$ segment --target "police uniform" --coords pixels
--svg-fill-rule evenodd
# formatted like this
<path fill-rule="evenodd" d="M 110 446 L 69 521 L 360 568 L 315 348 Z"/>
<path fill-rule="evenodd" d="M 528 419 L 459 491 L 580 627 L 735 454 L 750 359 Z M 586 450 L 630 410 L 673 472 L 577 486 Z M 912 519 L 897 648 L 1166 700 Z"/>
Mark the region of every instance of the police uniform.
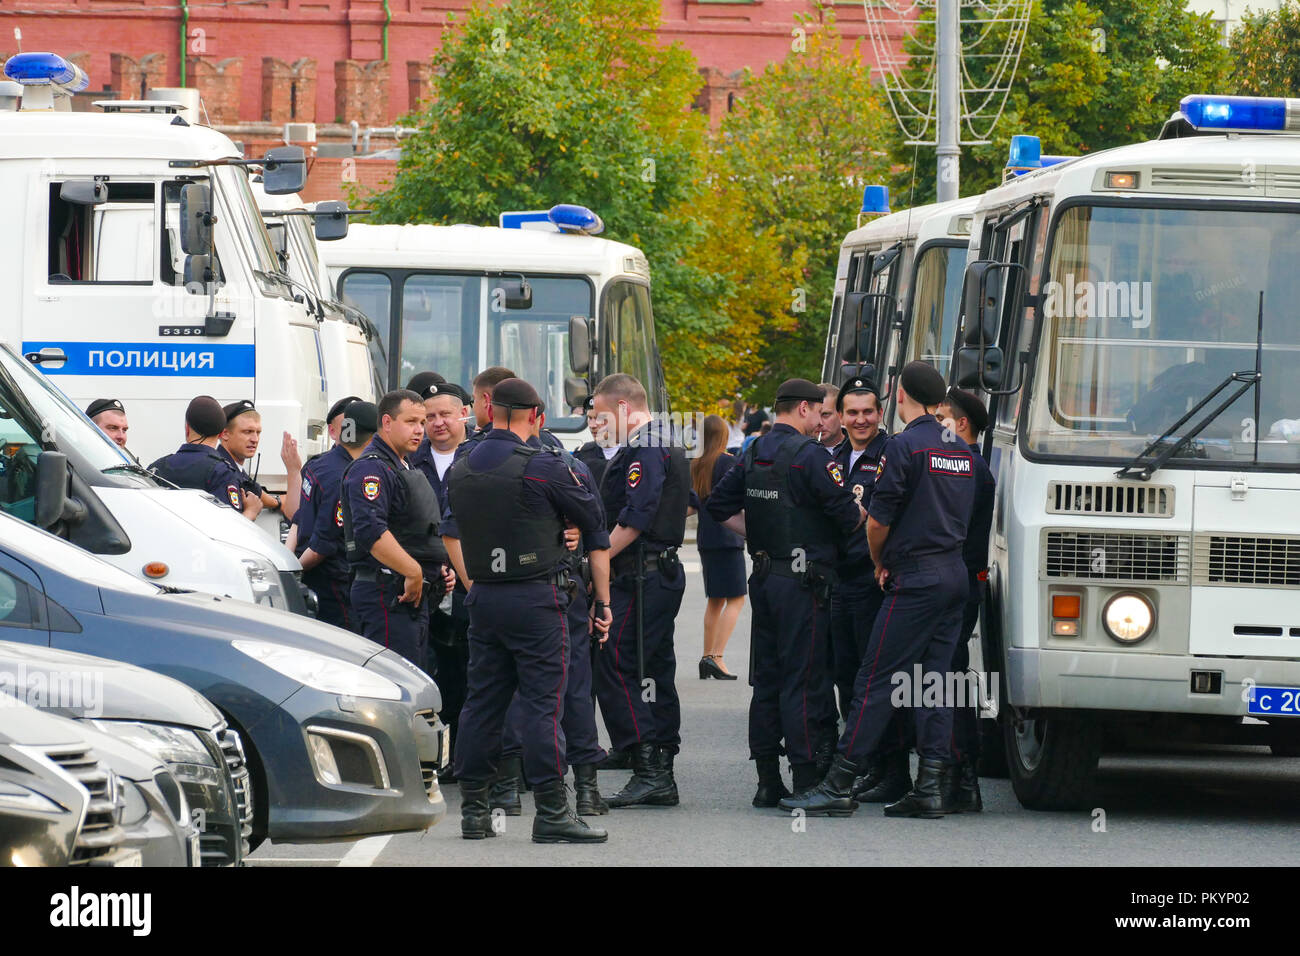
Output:
<path fill-rule="evenodd" d="M 229 457 L 221 455 L 217 448 L 200 442 L 187 442 L 174 453 L 157 460 L 150 467 L 158 476 L 180 487 L 204 490 L 242 514 L 243 503 L 240 491 L 245 477 Z M 188 404 L 185 416 L 187 430 L 205 438 L 218 436 L 224 428 L 226 420 L 222 407 L 210 396 L 197 396 Z"/>
<path fill-rule="evenodd" d="M 887 441 L 867 514 L 889 530 L 880 557 L 887 572 L 884 603 L 877 614 L 864 659 L 855 681 L 853 702 L 835 761 L 825 780 L 815 790 L 780 801 L 781 808 L 815 814 L 848 815 L 854 811 L 851 791 L 858 767 L 877 748 L 894 715 L 892 675 L 903 673 L 911 700 L 921 699 L 923 687 L 914 687 L 913 665 L 920 663 L 923 674 L 937 674 L 946 685 L 968 593 L 962 553 L 976 492 L 975 460 L 968 446 L 928 414 L 920 414 Z M 914 789 L 897 804 L 886 806 L 886 814 L 931 816 L 947 812 L 938 796 L 946 787 L 954 710 L 943 701 L 938 705 L 913 710 L 921 769 Z M 945 386 L 941 376 L 925 363 L 913 362 L 902 371 L 900 388 L 926 407 L 943 401 Z"/>
<path fill-rule="evenodd" d="M 829 663 L 830 596 L 840 542 L 862 521 L 858 505 L 846 486 L 840 466 L 815 439 L 779 421 L 767 435 L 758 437 L 743 454 L 742 462 L 726 474 L 709 496 L 707 507 L 714 520 L 724 521 L 744 509 L 747 541 L 754 568 L 750 578 L 753 694 L 749 714 L 749 752 L 758 765 L 759 786 L 754 805 L 772 807 L 785 792 L 780 776 L 778 758 L 784 748 L 792 767 L 796 793 L 816 784 L 818 752 L 835 717 Z M 776 401 L 796 399 L 819 403 L 824 395 L 814 383 L 796 379 L 781 384 Z"/>
<path fill-rule="evenodd" d="M 223 442 L 218 444 L 217 451 L 223 457 L 238 471 L 242 478 L 241 489 L 261 498 L 265 488 L 250 475 L 228 450 Z M 254 411 L 255 407 L 253 401 L 245 399 L 223 406 L 223 411 L 226 417 L 227 425 L 237 416 L 247 411 Z"/>
<path fill-rule="evenodd" d="M 675 552 L 684 539 L 687 509 L 694 499 L 684 448 L 669 424 L 651 420 L 637 429 L 609 462 L 601 486 L 608 530 L 621 525 L 641 531 L 636 541 L 611 561 L 611 609 L 613 616 L 609 639 L 597 658 L 596 693 L 614 750 L 632 747 L 634 775 L 625 789 L 607 800 L 612 808 L 636 804 L 677 805 L 679 799 L 672 771 L 673 756 L 680 750 L 680 707 L 675 682 L 674 624 L 685 590 L 685 575 Z M 643 661 L 638 661 L 637 621 L 641 620 Z M 642 600 L 637 608 L 638 575 Z"/>
<path fill-rule="evenodd" d="M 562 537 L 566 519 L 588 535 L 602 530 L 597 502 L 556 453 L 530 446 L 507 428 L 493 429 L 450 469 L 443 534 L 460 539 L 466 569 L 473 584 L 465 602 L 470 615 L 468 693 L 461 715 L 455 768 L 462 790 L 462 835 L 468 838 L 493 837 L 487 790 L 498 769 L 506 713 L 517 690 L 521 715 L 523 762 L 538 806 L 532 838 L 537 842 L 604 841 L 605 831 L 590 830 L 569 811 L 563 780 L 567 768 L 566 739 L 562 723 L 570 646 L 568 609 L 569 557 Z M 493 390 L 494 405 L 511 407 L 517 415 L 540 404 L 533 389 L 518 379 L 506 379 Z"/>
<path fill-rule="evenodd" d="M 299 558 L 309 548 L 323 557 L 321 562 L 303 572 L 303 582 L 318 595 L 318 620 L 351 630 L 356 630 L 356 620 L 351 606 L 349 569 L 342 545 L 342 510 L 340 495 L 343 474 L 353 462 L 352 456 L 342 444 L 336 444 L 329 451 L 314 457 L 302 467 L 300 505 L 292 521 L 298 527 L 296 553 Z"/>
<path fill-rule="evenodd" d="M 341 496 L 346 554 L 354 575 L 350 598 L 363 636 L 393 649 L 419 668 L 427 667 L 429 600 L 437 602 L 445 591 L 441 573 L 448 560 L 440 537 L 438 500 L 423 474 L 410 466 L 377 434 L 344 474 Z M 422 566 L 427 592 L 416 604 L 398 601 L 405 591 L 405 578 L 375 559 L 369 551 L 385 531 L 391 531 L 399 545 Z"/>

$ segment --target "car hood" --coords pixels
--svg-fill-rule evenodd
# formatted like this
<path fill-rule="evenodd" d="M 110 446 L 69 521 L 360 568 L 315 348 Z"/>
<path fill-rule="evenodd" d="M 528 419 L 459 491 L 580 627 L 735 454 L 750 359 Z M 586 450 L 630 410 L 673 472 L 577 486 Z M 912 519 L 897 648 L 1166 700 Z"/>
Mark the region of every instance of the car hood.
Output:
<path fill-rule="evenodd" d="M 19 698 L 38 709 L 68 717 L 143 721 L 211 730 L 224 722 L 219 712 L 200 694 L 176 680 L 126 663 L 47 647 L 0 641 L 0 691 Z"/>
<path fill-rule="evenodd" d="M 155 626 L 173 626 L 228 640 L 263 640 L 337 658 L 362 666 L 384 649 L 379 645 L 350 632 L 297 614 L 221 597 L 196 593 L 175 593 L 139 594 L 100 588 L 105 614 L 110 618 L 137 617 Z"/>
<path fill-rule="evenodd" d="M 7 694 L 0 693 L 0 745 L 9 745 L 41 747 L 84 744 L 85 740 L 81 730 L 83 725 L 64 718 L 44 713 Z"/>
<path fill-rule="evenodd" d="M 190 489 L 142 489 L 133 493 L 148 495 L 161 507 L 174 514 L 209 538 L 249 551 L 271 561 L 279 571 L 301 571 L 300 561 L 281 542 L 206 493 Z"/>

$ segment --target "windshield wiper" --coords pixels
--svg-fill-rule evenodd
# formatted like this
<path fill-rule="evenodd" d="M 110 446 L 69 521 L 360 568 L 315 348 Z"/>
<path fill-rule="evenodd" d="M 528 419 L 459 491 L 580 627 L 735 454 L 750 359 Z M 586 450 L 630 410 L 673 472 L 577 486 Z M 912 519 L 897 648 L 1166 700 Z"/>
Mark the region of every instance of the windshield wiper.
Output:
<path fill-rule="evenodd" d="M 155 481 L 159 480 L 157 475 L 142 466 L 136 462 L 126 462 L 114 465 L 101 470 L 106 474 L 121 471 L 125 471 L 147 477 Z"/>
<path fill-rule="evenodd" d="M 1262 350 L 1263 294 L 1260 290 L 1257 326 L 1257 344 L 1255 369 L 1231 373 L 1181 418 L 1150 443 L 1115 475 L 1120 479 L 1133 478 L 1146 481 L 1251 388 L 1255 388 L 1255 460 L 1258 461 L 1258 420 L 1260 400 L 1259 385 L 1262 379 Z M 1200 420 L 1176 442 L 1150 461 L 1146 460 L 1148 456 L 1233 382 L 1241 383 L 1239 387 L 1211 413 Z"/>

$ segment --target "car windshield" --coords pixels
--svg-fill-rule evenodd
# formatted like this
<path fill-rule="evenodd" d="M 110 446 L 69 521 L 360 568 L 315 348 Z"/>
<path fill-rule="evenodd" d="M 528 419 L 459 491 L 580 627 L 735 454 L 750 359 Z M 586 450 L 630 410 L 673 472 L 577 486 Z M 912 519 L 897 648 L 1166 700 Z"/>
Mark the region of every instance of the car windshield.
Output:
<path fill-rule="evenodd" d="M 1289 383 L 1300 355 L 1300 324 L 1293 307 L 1300 298 L 1300 231 L 1293 211 L 1080 205 L 1067 208 L 1056 223 L 1043 297 L 1043 326 L 1026 431 L 1030 450 L 1049 455 L 1128 460 L 1179 420 L 1231 373 L 1255 370 L 1261 294 L 1263 305 L 1261 382 L 1258 397 L 1251 388 L 1193 439 L 1178 457 L 1225 462 L 1275 464 L 1300 462 L 1300 403 Z M 1232 393 L 1227 389 L 1172 436 L 1179 438 Z"/>
<path fill-rule="evenodd" d="M 44 442 L 51 441 L 61 448 L 72 447 L 82 456 L 87 464 L 99 471 L 131 465 L 133 461 L 96 426 L 48 379 L 8 347 L 0 347 L 0 364 L 5 374 L 0 379 L 0 438 L 4 444 L 6 454 L 11 461 L 20 450 L 34 461 Z M 22 423 L 15 416 L 15 397 L 8 394 L 12 386 L 4 378 L 14 382 L 22 395 L 40 417 L 40 434 L 34 434 L 34 423 Z"/>

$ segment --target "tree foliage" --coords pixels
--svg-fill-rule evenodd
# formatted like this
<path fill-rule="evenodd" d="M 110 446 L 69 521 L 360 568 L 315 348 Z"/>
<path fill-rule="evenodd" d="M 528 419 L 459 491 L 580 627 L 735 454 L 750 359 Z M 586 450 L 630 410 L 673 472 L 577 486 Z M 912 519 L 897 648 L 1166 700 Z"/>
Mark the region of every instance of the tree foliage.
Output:
<path fill-rule="evenodd" d="M 1300 4 L 1288 0 L 1275 11 L 1248 11 L 1231 37 L 1231 50 L 1234 62 L 1234 76 L 1239 94 L 1290 97 L 1300 92 Z"/>

